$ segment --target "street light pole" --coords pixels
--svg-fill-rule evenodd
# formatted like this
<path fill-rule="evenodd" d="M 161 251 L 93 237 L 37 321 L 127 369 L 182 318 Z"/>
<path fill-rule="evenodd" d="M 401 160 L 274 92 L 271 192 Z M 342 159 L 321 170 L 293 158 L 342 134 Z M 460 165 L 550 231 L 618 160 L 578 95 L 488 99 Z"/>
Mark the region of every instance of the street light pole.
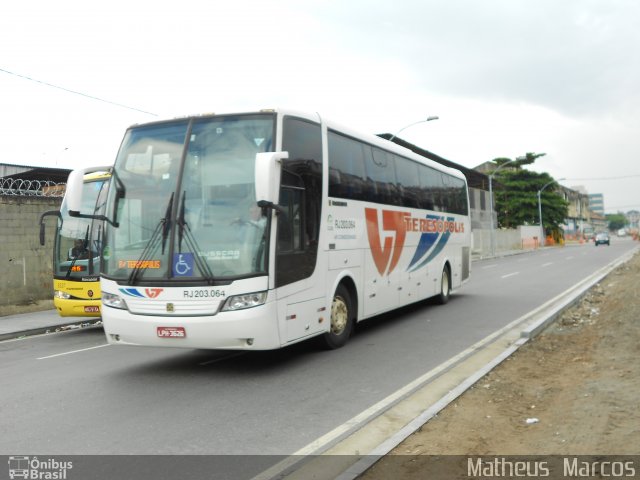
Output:
<path fill-rule="evenodd" d="M 489 176 L 489 183 L 490 205 L 490 243 L 491 255 L 495 257 L 495 238 L 493 214 L 493 199 L 492 180 L 494 175 L 501 169 L 507 165 L 514 162 L 519 161 L 526 159 L 526 157 L 518 157 L 516 158 L 504 163 L 494 170 Z"/>
<path fill-rule="evenodd" d="M 416 122 L 410 123 L 412 124 L 407 125 L 399 130 L 389 138 L 389 141 L 392 141 L 399 133 L 408 128 L 412 126 L 417 124 L 435 120 L 437 120 L 440 118 L 437 116 L 430 116 L 425 119 Z"/>
<path fill-rule="evenodd" d="M 545 184 L 537 193 L 538 198 L 539 220 L 539 224 L 541 231 L 541 245 L 544 246 L 546 242 L 545 234 L 543 225 L 542 220 L 541 195 L 543 190 L 551 184 L 556 183 L 560 181 L 565 180 L 565 178 L 561 178 L 556 180 L 553 180 Z"/>

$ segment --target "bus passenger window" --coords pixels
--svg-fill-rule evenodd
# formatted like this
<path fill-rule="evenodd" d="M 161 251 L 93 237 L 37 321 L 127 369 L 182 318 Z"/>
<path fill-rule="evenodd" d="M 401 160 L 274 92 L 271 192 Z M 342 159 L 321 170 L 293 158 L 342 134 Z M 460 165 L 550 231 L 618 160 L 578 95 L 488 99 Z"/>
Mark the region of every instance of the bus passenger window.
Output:
<path fill-rule="evenodd" d="M 286 213 L 278 212 L 278 251 L 283 252 L 301 251 L 304 250 L 302 214 L 302 194 L 303 190 L 282 187 L 281 192 L 280 205 Z"/>

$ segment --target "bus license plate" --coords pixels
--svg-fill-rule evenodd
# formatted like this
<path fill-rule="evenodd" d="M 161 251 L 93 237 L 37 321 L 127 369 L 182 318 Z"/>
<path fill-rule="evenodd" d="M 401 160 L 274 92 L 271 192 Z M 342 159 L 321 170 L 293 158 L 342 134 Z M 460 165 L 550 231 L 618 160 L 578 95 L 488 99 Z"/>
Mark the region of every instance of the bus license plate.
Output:
<path fill-rule="evenodd" d="M 157 336 L 163 338 L 186 338 L 186 333 L 184 327 L 157 327 Z"/>
<path fill-rule="evenodd" d="M 99 307 L 97 306 L 85 306 L 84 308 L 84 312 L 87 313 L 99 313 Z"/>

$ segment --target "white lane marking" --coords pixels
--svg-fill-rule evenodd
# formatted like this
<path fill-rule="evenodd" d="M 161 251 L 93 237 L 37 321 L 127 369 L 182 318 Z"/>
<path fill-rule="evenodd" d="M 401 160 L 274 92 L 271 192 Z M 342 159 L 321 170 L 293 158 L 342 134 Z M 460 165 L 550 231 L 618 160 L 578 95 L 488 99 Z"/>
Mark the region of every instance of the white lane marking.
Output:
<path fill-rule="evenodd" d="M 515 272 L 501 276 L 502 280 L 503 279 L 513 276 L 517 275 L 521 272 Z"/>
<path fill-rule="evenodd" d="M 492 264 L 494 265 L 488 265 L 481 267 L 483 269 L 487 269 L 497 267 L 497 264 Z"/>
<path fill-rule="evenodd" d="M 515 320 L 489 335 L 468 348 L 407 384 L 372 406 L 353 417 L 324 435 L 318 438 L 266 470 L 255 476 L 250 480 L 271 480 L 277 477 L 281 477 L 282 473 L 298 463 L 302 457 L 310 455 L 318 455 L 330 448 L 330 446 L 340 442 L 393 406 L 414 393 L 438 377 L 505 334 L 528 318 L 534 312 L 540 311 L 557 300 L 560 296 L 551 300 L 537 309 Z M 565 291 L 562 295 L 568 294 Z"/>
<path fill-rule="evenodd" d="M 569 256 L 565 258 L 567 259 L 565 260 L 569 260 L 574 259 L 574 256 Z"/>
<path fill-rule="evenodd" d="M 102 344 L 104 345 L 100 345 L 72 351 L 66 352 L 61 353 L 37 358 L 37 360 L 41 360 L 46 359 L 62 356 L 76 353 L 95 349 L 105 347 L 110 345 L 108 344 Z"/>
<path fill-rule="evenodd" d="M 541 315 L 548 315 L 555 310 L 560 299 L 584 291 L 590 286 L 594 284 L 619 265 L 629 260 L 639 247 L 626 256 L 622 257 L 608 265 L 609 269 L 604 273 L 607 267 L 602 268 L 550 300 L 513 321 L 423 375 L 357 415 L 323 436 L 318 438 L 266 470 L 256 476 L 251 480 L 270 480 L 277 477 L 300 462 L 302 456 L 313 455 L 318 455 L 329 449 L 331 445 L 336 444 L 364 426 L 371 420 L 387 410 L 394 405 L 426 385 L 430 381 L 445 373 L 475 352 L 479 351 L 513 328 Z M 442 398 L 451 398 L 451 391 Z"/>
<path fill-rule="evenodd" d="M 546 262 L 548 263 L 544 263 L 542 266 L 542 267 L 546 267 L 551 265 L 554 263 L 552 262 Z"/>

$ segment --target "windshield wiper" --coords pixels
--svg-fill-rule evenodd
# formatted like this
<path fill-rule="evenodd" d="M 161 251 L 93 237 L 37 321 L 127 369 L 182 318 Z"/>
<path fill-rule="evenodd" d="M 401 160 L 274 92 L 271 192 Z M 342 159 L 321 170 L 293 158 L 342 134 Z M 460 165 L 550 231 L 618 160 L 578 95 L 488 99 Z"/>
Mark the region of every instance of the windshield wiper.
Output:
<path fill-rule="evenodd" d="M 187 247 L 193 254 L 196 265 L 203 276 L 209 285 L 212 285 L 214 281 L 214 276 L 207 262 L 200 256 L 199 252 L 201 251 L 193 234 L 191 231 L 189 226 L 185 219 L 185 201 L 186 191 L 183 191 L 178 219 L 177 218 L 178 234 L 178 253 L 182 252 L 182 243 L 183 237 L 186 241 Z"/>
<path fill-rule="evenodd" d="M 170 228 L 170 221 L 171 211 L 173 203 L 174 193 L 172 192 L 165 214 L 165 217 L 161 218 L 148 241 L 139 258 L 132 270 L 129 276 L 129 284 L 134 285 L 136 282 L 145 261 L 147 260 L 154 254 L 158 247 L 159 243 L 162 243 L 162 254 L 164 254 L 166 241 Z"/>
<path fill-rule="evenodd" d="M 113 221 L 109 221 L 109 219 L 105 217 L 107 221 L 117 228 L 119 224 L 117 220 L 118 205 L 120 200 L 121 199 L 125 198 L 126 193 L 126 189 L 124 184 L 114 169 L 113 168 L 112 177 L 115 183 L 116 192 L 114 201 L 113 214 L 114 218 Z"/>
<path fill-rule="evenodd" d="M 185 199 L 186 191 L 183 192 L 179 214 L 177 221 L 178 229 L 178 252 L 182 252 L 182 241 L 185 227 L 188 227 L 185 220 Z"/>
<path fill-rule="evenodd" d="M 161 252 L 164 256 L 165 247 L 168 236 L 170 230 L 171 220 L 171 211 L 173 203 L 174 193 L 172 192 L 168 206 L 166 211 L 165 216 L 162 220 L 162 248 Z"/>
<path fill-rule="evenodd" d="M 96 255 L 100 257 L 101 261 L 102 253 L 103 231 L 103 225 L 102 223 L 98 225 L 98 231 L 96 240 L 92 243 L 94 243 Z M 93 258 L 91 258 L 90 265 L 91 270 L 90 273 L 92 276 L 94 273 L 94 263 Z M 98 273 L 100 273 L 100 268 L 101 266 L 99 262 L 98 269 Z"/>

